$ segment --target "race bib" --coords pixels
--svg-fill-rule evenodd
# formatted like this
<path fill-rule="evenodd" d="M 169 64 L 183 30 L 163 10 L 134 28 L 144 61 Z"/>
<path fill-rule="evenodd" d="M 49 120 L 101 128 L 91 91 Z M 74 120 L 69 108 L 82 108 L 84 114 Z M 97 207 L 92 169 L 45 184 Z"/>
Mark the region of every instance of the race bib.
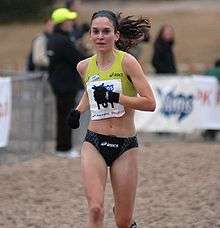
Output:
<path fill-rule="evenodd" d="M 100 85 L 104 86 L 107 90 L 114 92 L 122 93 L 122 89 L 121 80 L 115 79 L 114 80 L 96 81 L 91 81 L 87 82 L 87 91 L 89 99 L 91 115 L 91 119 L 93 120 L 97 120 L 102 119 L 114 117 L 120 117 L 125 113 L 124 106 L 120 104 L 116 103 L 111 103 L 107 102 L 103 103 L 98 103 L 94 98 L 94 87 L 100 86 Z"/>

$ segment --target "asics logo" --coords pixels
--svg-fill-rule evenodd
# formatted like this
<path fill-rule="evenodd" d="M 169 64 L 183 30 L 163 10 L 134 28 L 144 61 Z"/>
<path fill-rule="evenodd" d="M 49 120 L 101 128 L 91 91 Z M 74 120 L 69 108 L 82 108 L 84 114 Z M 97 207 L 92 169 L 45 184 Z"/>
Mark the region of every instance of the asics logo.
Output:
<path fill-rule="evenodd" d="M 114 72 L 110 74 L 109 77 L 123 77 L 123 73 L 120 73 Z"/>
<path fill-rule="evenodd" d="M 119 144 L 117 144 L 109 143 L 105 141 L 103 142 L 99 145 L 104 146 L 115 148 L 118 148 L 119 146 Z"/>

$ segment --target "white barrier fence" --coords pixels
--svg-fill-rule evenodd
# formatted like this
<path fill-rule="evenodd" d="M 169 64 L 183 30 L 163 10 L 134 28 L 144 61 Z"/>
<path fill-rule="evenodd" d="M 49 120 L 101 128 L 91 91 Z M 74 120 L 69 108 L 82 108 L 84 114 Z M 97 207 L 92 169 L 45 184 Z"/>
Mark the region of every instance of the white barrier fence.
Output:
<path fill-rule="evenodd" d="M 8 144 L 9 138 L 10 127 L 11 115 L 11 107 L 12 103 L 11 90 L 11 82 L 10 78 L 0 78 L 0 147 L 4 147 Z"/>
<path fill-rule="evenodd" d="M 44 76 L 43 73 L 31 74 L 24 72 L 14 72 L 0 72 L 0 165 L 6 163 L 10 163 L 27 160 L 39 156 L 41 152 L 45 151 L 45 142 L 54 138 L 52 134 L 53 126 L 51 123 L 52 119 L 52 115 L 46 114 L 52 112 L 51 107 L 48 103 L 52 104 L 51 100 L 52 96 L 49 97 L 50 92 L 49 92 L 46 81 L 47 75 Z"/>
<path fill-rule="evenodd" d="M 152 77 L 149 80 L 155 95 L 157 103 L 157 107 L 154 113 L 137 111 L 135 117 L 136 126 L 138 131 L 147 132 L 174 132 L 189 133 L 198 129 L 220 129 L 220 103 L 218 82 L 216 78 L 207 76 L 196 75 L 194 76 L 174 76 Z"/>
<path fill-rule="evenodd" d="M 182 76 L 172 76 L 150 77 L 149 81 L 153 89 L 157 102 L 157 107 L 155 113 L 136 111 L 135 119 L 137 130 L 143 132 L 170 132 L 191 133 L 195 130 L 200 129 L 220 129 L 220 98 L 218 89 L 218 82 L 214 77 L 200 76 Z M 11 111 L 11 82 L 10 78 L 1 78 L 0 83 L 0 147 L 5 147 L 8 143 L 8 138 L 11 130 L 10 127 L 10 120 L 12 115 L 15 111 L 12 106 L 12 114 Z M 83 141 L 81 135 L 85 134 L 86 124 L 88 122 L 89 114 L 86 114 L 82 121 L 83 121 L 82 125 L 83 129 L 75 131 L 74 136 L 77 141 Z M 33 111 L 34 118 L 38 121 L 42 120 L 41 115 L 46 116 L 48 111 L 43 109 L 46 113 L 42 114 L 39 110 L 38 104 Z M 37 92 L 38 81 L 35 81 L 23 86 L 26 90 L 33 86 Z M 47 98 L 43 94 L 38 96 L 40 100 Z M 42 122 L 42 125 L 45 129 L 46 124 Z M 19 86 L 13 89 L 19 92 L 18 90 Z M 27 101 L 22 103 L 22 104 L 27 106 Z M 37 121 L 36 125 L 37 127 L 41 123 Z M 40 83 L 40 88 L 45 83 Z M 41 106 L 47 101 L 43 101 Z M 35 116 L 39 114 L 39 119 Z M 42 136 L 45 140 L 46 136 Z M 21 96 L 24 97 L 25 93 Z M 30 130 L 34 127 L 32 126 Z"/>

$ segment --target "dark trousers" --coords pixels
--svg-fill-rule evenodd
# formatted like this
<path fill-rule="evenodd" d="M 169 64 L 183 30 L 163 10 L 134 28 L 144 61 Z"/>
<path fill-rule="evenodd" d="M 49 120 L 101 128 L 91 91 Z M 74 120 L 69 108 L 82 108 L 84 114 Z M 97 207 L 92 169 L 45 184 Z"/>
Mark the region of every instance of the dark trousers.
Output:
<path fill-rule="evenodd" d="M 220 131 L 217 130 L 205 130 L 202 134 L 202 135 L 205 140 L 214 141 L 216 140 L 218 132 Z"/>
<path fill-rule="evenodd" d="M 70 109 L 75 107 L 75 101 L 76 95 L 71 95 L 63 95 L 62 96 L 58 95 L 54 98 L 56 98 L 56 109 L 57 113 L 56 118 L 56 150 L 59 151 L 67 151 L 71 149 L 72 147 L 72 142 L 71 138 L 72 132 L 71 128 L 67 125 L 67 123 L 66 119 Z"/>

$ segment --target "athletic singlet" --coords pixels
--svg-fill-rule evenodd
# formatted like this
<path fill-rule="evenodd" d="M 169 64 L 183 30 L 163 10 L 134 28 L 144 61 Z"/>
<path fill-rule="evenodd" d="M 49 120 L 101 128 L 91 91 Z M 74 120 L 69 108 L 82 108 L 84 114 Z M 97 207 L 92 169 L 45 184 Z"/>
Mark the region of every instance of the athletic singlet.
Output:
<path fill-rule="evenodd" d="M 91 120 L 96 120 L 114 117 L 118 117 L 123 116 L 125 112 L 124 108 L 121 104 L 115 103 L 108 103 L 107 105 L 99 104 L 95 101 L 93 93 L 95 87 L 102 85 L 107 89 L 111 91 L 121 93 L 128 96 L 136 96 L 137 93 L 131 81 L 124 72 L 122 68 L 122 62 L 125 52 L 121 51 L 116 51 L 115 58 L 114 62 L 110 68 L 106 70 L 102 70 L 97 67 L 96 58 L 96 54 L 90 58 L 84 79 L 89 99 L 91 115 Z"/>

